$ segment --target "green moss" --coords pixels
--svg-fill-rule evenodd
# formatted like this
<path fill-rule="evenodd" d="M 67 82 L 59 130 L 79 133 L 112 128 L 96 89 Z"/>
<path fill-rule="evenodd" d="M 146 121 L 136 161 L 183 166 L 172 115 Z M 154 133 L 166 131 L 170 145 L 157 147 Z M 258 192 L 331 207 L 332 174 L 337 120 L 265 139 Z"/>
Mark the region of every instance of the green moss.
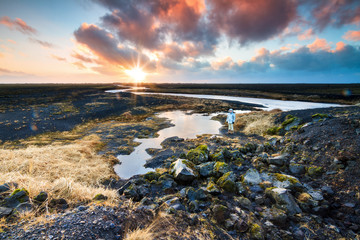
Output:
<path fill-rule="evenodd" d="M 199 145 L 197 148 L 193 149 L 192 149 L 187 153 L 186 158 L 191 161 L 195 163 L 195 164 L 199 164 L 208 160 L 208 156 L 209 152 L 207 146 L 205 145 Z"/>
<path fill-rule="evenodd" d="M 330 117 L 326 114 L 317 113 L 313 115 L 312 114 L 312 118 L 326 118 Z"/>
<path fill-rule="evenodd" d="M 188 167 L 192 169 L 193 171 L 195 168 L 195 164 L 187 160 L 183 159 L 182 162 L 184 164 Z"/>
<path fill-rule="evenodd" d="M 18 188 L 20 189 L 15 189 L 10 196 L 12 196 L 18 193 L 19 192 L 24 191 L 28 197 L 29 193 L 25 188 Z"/>
<path fill-rule="evenodd" d="M 256 224 L 252 224 L 251 228 L 250 229 L 250 234 L 252 239 L 254 239 L 259 240 L 264 239 L 262 227 L 261 229 L 260 225 Z"/>
<path fill-rule="evenodd" d="M 228 164 L 224 162 L 216 162 L 214 166 L 214 170 L 217 172 L 218 172 L 227 167 L 228 167 Z"/>
<path fill-rule="evenodd" d="M 276 179 L 281 182 L 288 181 L 292 184 L 296 184 L 300 182 L 295 178 L 287 176 L 283 174 L 277 173 L 274 174 Z"/>
<path fill-rule="evenodd" d="M 279 133 L 282 129 L 282 127 L 280 126 L 277 127 L 277 126 L 270 128 L 266 130 L 266 134 L 271 135 L 278 135 Z"/>
<path fill-rule="evenodd" d="M 217 184 L 219 186 L 223 189 L 228 192 L 236 192 L 236 185 L 234 181 L 233 182 L 231 175 L 234 173 L 232 172 L 228 172 L 223 175 L 223 176 L 218 179 Z"/>
<path fill-rule="evenodd" d="M 297 118 L 295 117 L 290 117 L 292 118 L 288 118 L 280 125 L 283 127 L 284 127 L 295 121 Z"/>
<path fill-rule="evenodd" d="M 149 172 L 143 175 L 144 179 L 145 179 L 151 182 L 151 181 L 156 180 L 159 178 L 160 174 L 156 172 L 152 171 Z"/>
<path fill-rule="evenodd" d="M 322 167 L 310 166 L 312 167 L 308 167 L 307 172 L 309 176 L 318 176 L 322 174 L 323 173 L 323 169 Z"/>
<path fill-rule="evenodd" d="M 108 199 L 108 197 L 102 194 L 96 194 L 94 198 L 93 199 L 93 200 L 98 201 L 103 201 Z"/>
<path fill-rule="evenodd" d="M 210 181 L 207 186 L 207 188 L 206 186 L 207 191 L 211 192 L 212 191 L 217 190 L 217 187 L 215 183 L 211 181 Z"/>

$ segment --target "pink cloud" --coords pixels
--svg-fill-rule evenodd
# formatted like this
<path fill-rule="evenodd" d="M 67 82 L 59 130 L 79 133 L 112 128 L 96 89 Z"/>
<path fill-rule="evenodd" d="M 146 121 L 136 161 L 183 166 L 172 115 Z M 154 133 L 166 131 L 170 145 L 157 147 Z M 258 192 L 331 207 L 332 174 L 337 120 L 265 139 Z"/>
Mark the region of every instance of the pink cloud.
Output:
<path fill-rule="evenodd" d="M 323 51 L 327 51 L 331 50 L 331 46 L 329 45 L 325 39 L 321 39 L 317 38 L 316 39 L 313 43 L 307 45 L 307 46 L 310 50 L 311 52 L 315 52 L 320 50 Z"/>
<path fill-rule="evenodd" d="M 66 61 L 66 58 L 61 57 L 53 54 L 51 54 L 51 57 L 59 61 Z"/>
<path fill-rule="evenodd" d="M 236 65 L 232 59 L 232 58 L 228 56 L 222 59 L 215 61 L 214 60 L 211 64 L 211 67 L 216 70 L 222 70 L 231 69 Z"/>
<path fill-rule="evenodd" d="M 352 41 L 360 41 L 360 31 L 348 31 L 343 37 L 345 40 Z"/>
<path fill-rule="evenodd" d="M 303 31 L 303 33 L 298 35 L 298 39 L 302 41 L 305 40 L 311 39 L 314 35 L 314 32 L 312 28 L 307 29 L 304 33 Z"/>
<path fill-rule="evenodd" d="M 5 16 L 0 19 L 0 24 L 4 25 L 11 29 L 14 29 L 28 35 L 36 34 L 37 32 L 38 31 L 34 28 L 30 26 L 20 18 L 16 18 L 15 20 L 11 20 L 8 16 Z"/>
<path fill-rule="evenodd" d="M 17 44 L 15 43 L 17 42 L 11 39 L 7 39 L 7 41 L 13 44 Z"/>

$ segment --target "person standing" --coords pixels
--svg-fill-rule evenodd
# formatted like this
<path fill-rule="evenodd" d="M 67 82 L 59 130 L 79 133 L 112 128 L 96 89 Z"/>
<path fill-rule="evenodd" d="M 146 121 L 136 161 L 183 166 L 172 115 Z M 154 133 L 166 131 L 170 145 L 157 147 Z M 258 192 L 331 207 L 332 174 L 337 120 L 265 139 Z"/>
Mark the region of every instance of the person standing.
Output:
<path fill-rule="evenodd" d="M 234 109 L 229 109 L 229 113 L 228 111 L 226 122 L 228 123 L 228 133 L 230 134 L 234 133 L 234 125 L 236 116 L 233 110 Z"/>

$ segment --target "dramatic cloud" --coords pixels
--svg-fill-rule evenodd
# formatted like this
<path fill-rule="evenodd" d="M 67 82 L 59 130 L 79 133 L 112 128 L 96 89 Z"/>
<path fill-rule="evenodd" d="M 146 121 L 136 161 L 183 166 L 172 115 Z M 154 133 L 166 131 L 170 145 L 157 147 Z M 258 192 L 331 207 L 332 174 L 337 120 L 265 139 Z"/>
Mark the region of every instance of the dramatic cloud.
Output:
<path fill-rule="evenodd" d="M 121 46 L 116 38 L 108 32 L 102 29 L 95 25 L 90 25 L 85 23 L 78 29 L 74 33 L 76 39 L 79 43 L 84 45 L 95 55 L 101 60 L 106 62 L 110 64 L 117 65 L 124 68 L 132 68 L 138 61 L 143 64 L 147 64 L 146 66 L 147 68 L 154 67 L 150 63 L 150 59 L 146 56 L 128 47 Z"/>
<path fill-rule="evenodd" d="M 360 31 L 349 31 L 342 37 L 345 39 L 349 41 L 360 41 Z"/>
<path fill-rule="evenodd" d="M 249 61 L 239 61 L 236 63 L 229 57 L 212 63 L 212 69 L 219 70 L 230 69 L 234 71 L 243 72 L 263 72 L 272 70 L 291 71 L 304 71 L 309 72 L 320 71 L 332 71 L 356 69 L 360 70 L 360 48 L 349 45 L 346 45 L 342 42 L 338 42 L 334 50 L 331 49 L 326 41 L 325 42 L 321 39 L 316 39 L 313 44 L 310 44 L 291 51 L 287 49 L 282 49 L 270 52 L 267 49 L 263 48 L 259 50 L 256 56 Z M 316 49 L 312 47 L 316 45 Z"/>
<path fill-rule="evenodd" d="M 90 58 L 75 52 L 71 55 L 71 56 L 77 59 L 83 61 L 81 62 L 91 63 L 94 61 Z"/>
<path fill-rule="evenodd" d="M 17 18 L 15 20 L 11 20 L 8 16 L 3 16 L 5 17 L 0 18 L 0 24 L 4 25 L 11 29 L 14 29 L 28 35 L 36 34 L 37 32 L 37 30 L 30 26 L 26 24 L 27 23 L 22 20 L 23 19 Z"/>
<path fill-rule="evenodd" d="M 46 48 L 54 48 L 55 46 L 51 43 L 44 41 L 42 41 L 38 39 L 33 38 L 29 38 L 30 41 L 41 45 L 42 46 Z"/>
<path fill-rule="evenodd" d="M 262 41 L 268 39 L 273 36 L 281 33 L 297 16 L 296 9 L 297 6 L 294 0 L 254 0 L 250 1 L 246 0 L 237 1 L 227 0 L 208 0 L 211 9 L 210 16 L 211 23 L 214 27 L 228 36 L 236 39 L 242 44 L 244 44 L 255 41 Z"/>
<path fill-rule="evenodd" d="M 314 16 L 316 26 L 321 30 L 330 25 L 337 27 L 340 27 L 346 24 L 356 24 L 360 23 L 360 5 L 358 0 L 315 0 L 317 1 L 311 0 L 299 0 L 300 2 L 312 7 L 311 15 Z"/>

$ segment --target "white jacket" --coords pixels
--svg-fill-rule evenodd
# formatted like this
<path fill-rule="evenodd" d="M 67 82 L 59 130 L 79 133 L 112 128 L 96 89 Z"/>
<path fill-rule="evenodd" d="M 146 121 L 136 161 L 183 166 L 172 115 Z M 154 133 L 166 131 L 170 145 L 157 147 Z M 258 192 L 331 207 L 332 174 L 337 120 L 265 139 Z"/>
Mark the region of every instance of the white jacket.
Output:
<path fill-rule="evenodd" d="M 235 121 L 236 116 L 234 112 L 230 113 L 230 111 L 227 115 L 227 117 L 226 122 L 230 123 L 234 123 Z"/>

